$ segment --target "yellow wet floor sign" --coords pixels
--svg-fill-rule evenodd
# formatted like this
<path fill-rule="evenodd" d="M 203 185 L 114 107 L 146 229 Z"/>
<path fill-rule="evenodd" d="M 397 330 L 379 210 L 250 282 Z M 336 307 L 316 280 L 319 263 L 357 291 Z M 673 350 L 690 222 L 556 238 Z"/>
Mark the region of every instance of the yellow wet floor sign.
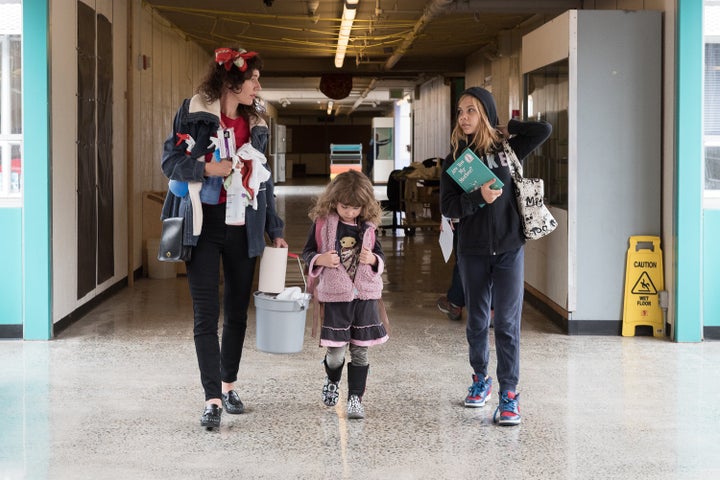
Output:
<path fill-rule="evenodd" d="M 664 290 L 662 255 L 660 247 L 660 237 L 654 236 L 630 236 L 626 268 L 624 307 L 623 315 L 622 336 L 635 336 L 636 326 L 652 326 L 654 337 L 660 337 L 664 335 L 662 311 L 659 304 L 658 292 Z"/>

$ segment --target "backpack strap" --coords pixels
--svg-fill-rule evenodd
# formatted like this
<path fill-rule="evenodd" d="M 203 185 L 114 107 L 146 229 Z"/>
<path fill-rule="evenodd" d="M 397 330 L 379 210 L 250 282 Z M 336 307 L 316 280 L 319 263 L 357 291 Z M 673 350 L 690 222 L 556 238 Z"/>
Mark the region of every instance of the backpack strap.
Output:
<path fill-rule="evenodd" d="M 324 309 L 322 304 L 318 299 L 315 290 L 317 278 L 310 280 L 310 276 L 308 274 L 308 293 L 312 294 L 313 313 L 311 335 L 314 338 L 319 331 L 322 325 L 324 314 Z M 324 217 L 317 217 L 315 224 L 315 239 L 318 250 L 322 247 L 322 230 L 328 220 Z"/>
<path fill-rule="evenodd" d="M 382 297 L 377 300 L 377 307 L 379 316 L 382 323 L 385 328 L 386 333 L 390 334 L 390 325 L 389 320 L 385 306 Z M 371 230 L 370 237 L 371 243 L 374 245 L 376 238 L 377 227 Z"/>
<path fill-rule="evenodd" d="M 382 323 L 385 328 L 387 334 L 390 335 L 390 325 L 389 320 L 384 303 L 382 297 L 377 300 L 377 306 L 379 315 Z"/>

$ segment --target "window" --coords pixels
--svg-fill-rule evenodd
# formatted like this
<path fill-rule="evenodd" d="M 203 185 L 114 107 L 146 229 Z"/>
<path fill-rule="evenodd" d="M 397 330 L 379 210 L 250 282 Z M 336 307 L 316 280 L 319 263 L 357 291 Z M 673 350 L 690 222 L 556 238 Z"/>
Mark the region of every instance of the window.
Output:
<path fill-rule="evenodd" d="M 546 202 L 555 207 L 567 209 L 568 183 L 568 124 L 569 86 L 568 59 L 558 62 L 525 74 L 525 104 L 526 120 L 547 120 L 553 127 L 550 138 L 522 161 L 525 176 L 543 178 L 545 185 Z"/>
<path fill-rule="evenodd" d="M 20 0 L 4 2 L 0 4 L 0 206 L 20 206 L 22 186 L 22 122 L 21 41 L 22 7 Z"/>
<path fill-rule="evenodd" d="M 705 0 L 703 16 L 704 20 L 704 67 L 703 118 L 704 174 L 705 198 L 720 200 L 720 0 Z"/>

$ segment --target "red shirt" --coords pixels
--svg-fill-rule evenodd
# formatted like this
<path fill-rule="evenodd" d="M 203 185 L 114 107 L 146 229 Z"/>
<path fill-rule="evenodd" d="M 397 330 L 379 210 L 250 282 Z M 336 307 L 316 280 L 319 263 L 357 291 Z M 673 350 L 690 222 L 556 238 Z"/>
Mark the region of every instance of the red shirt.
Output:
<path fill-rule="evenodd" d="M 221 113 L 221 126 L 226 129 L 233 128 L 235 136 L 235 145 L 238 148 L 248 142 L 250 138 L 250 133 L 249 124 L 247 120 L 241 116 L 237 118 L 233 119 Z M 252 163 L 243 161 L 242 175 L 244 180 L 248 179 L 252 170 Z M 221 190 L 219 198 L 219 203 L 226 203 L 226 192 L 224 186 Z M 207 162 L 216 160 L 214 154 L 210 153 L 205 156 L 205 161 Z M 250 193 L 254 196 L 254 191 Z"/>

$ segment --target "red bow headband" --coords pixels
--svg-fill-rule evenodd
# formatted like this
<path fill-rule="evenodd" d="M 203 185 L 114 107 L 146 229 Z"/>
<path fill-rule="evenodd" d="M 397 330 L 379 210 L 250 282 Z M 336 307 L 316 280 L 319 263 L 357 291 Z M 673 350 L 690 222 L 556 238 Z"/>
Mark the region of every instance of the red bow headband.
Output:
<path fill-rule="evenodd" d="M 237 51 L 229 48 L 219 48 L 215 50 L 215 61 L 220 65 L 224 65 L 226 71 L 230 71 L 230 70 L 234 64 L 241 72 L 245 72 L 247 69 L 247 65 L 246 61 L 258 55 L 258 52 L 248 52 L 244 50 Z"/>

